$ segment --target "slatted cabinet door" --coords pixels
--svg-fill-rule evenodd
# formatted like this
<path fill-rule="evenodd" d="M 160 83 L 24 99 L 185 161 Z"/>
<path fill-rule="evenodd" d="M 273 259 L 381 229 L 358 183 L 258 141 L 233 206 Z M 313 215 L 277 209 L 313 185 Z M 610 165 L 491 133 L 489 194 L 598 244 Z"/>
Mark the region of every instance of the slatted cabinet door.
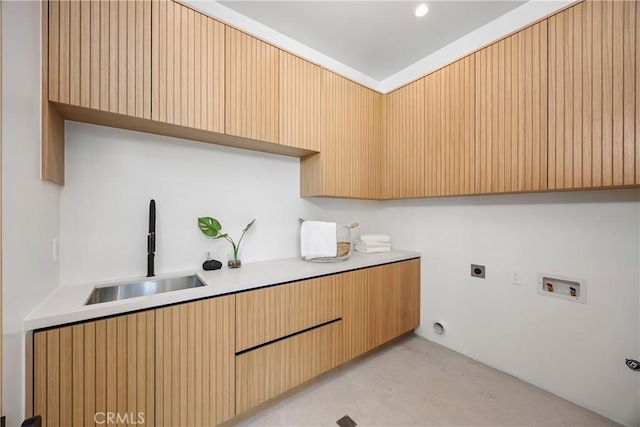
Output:
<path fill-rule="evenodd" d="M 156 426 L 212 426 L 217 425 L 235 416 L 235 295 L 230 295 L 177 305 L 156 310 Z"/>
<path fill-rule="evenodd" d="M 84 107 L 141 118 L 151 118 L 151 0 L 85 1 L 50 0 L 46 3 L 48 7 L 48 96 L 50 101 Z"/>
<path fill-rule="evenodd" d="M 316 195 L 370 199 L 378 199 L 381 193 L 381 185 L 382 111 L 382 95 L 366 88 L 327 70 L 323 70 L 322 97 L 322 153 L 303 160 L 301 170 L 303 196 Z M 315 187 L 305 180 L 319 180 Z M 309 193 L 305 192 L 305 188 L 312 188 Z M 315 190 L 317 194 L 308 194 Z"/>
<path fill-rule="evenodd" d="M 538 191 L 547 189 L 547 20 L 544 20 L 475 53 L 476 82 L 475 86 L 476 94 L 475 193 L 496 193 Z"/>
<path fill-rule="evenodd" d="M 105 424 L 108 417 L 121 425 L 153 425 L 155 421 L 154 346 L 154 312 L 143 312 L 34 333 L 34 414 L 43 416 L 43 426 L 84 426 Z"/>
<path fill-rule="evenodd" d="M 373 330 L 370 320 L 372 316 L 371 311 L 371 286 L 372 278 L 375 268 L 362 269 L 344 273 L 342 290 L 343 294 L 343 361 L 346 362 L 368 351 L 373 348 L 372 334 Z"/>
<path fill-rule="evenodd" d="M 339 365 L 342 361 L 342 321 L 337 321 L 247 352 L 237 356 L 237 368 L 236 373 L 237 395 L 236 407 L 239 414 L 287 391 Z"/>
<path fill-rule="evenodd" d="M 344 363 L 386 342 L 418 327 L 420 323 L 420 258 L 346 273 L 343 276 L 343 334 L 344 340 L 343 345 Z"/>
<path fill-rule="evenodd" d="M 423 121 L 426 127 L 423 144 L 424 184 L 424 197 L 474 194 L 475 189 L 474 162 L 475 146 L 475 62 L 474 55 L 470 55 L 425 77 L 424 82 L 424 110 Z"/>
<path fill-rule="evenodd" d="M 389 264 L 371 269 L 371 305 L 369 321 L 371 330 L 370 343 L 372 349 L 394 338 L 412 330 L 419 326 L 420 322 L 420 258 L 403 262 Z"/>
<path fill-rule="evenodd" d="M 279 143 L 279 122 L 278 118 L 279 110 L 279 49 L 274 47 L 236 29 L 226 26 L 226 53 L 225 68 L 226 72 L 225 107 L 225 133 L 236 136 L 274 143 Z"/>
<path fill-rule="evenodd" d="M 240 293 L 236 297 L 236 352 L 240 352 L 289 335 L 338 319 L 342 316 L 342 302 L 341 293 L 342 275 L 330 275 L 328 276 L 258 289 Z"/>
<path fill-rule="evenodd" d="M 585 1 L 549 18 L 549 189 L 558 189 L 640 185 L 640 66 L 637 62 L 640 58 L 640 5 L 635 1 L 605 1 Z"/>
<path fill-rule="evenodd" d="M 382 148 L 383 182 L 382 187 L 383 198 L 390 199 L 423 197 L 425 189 L 425 157 L 430 155 L 425 148 L 425 130 L 427 126 L 425 119 L 425 77 L 386 95 L 385 100 L 385 109 L 384 142 Z"/>
<path fill-rule="evenodd" d="M 177 2 L 165 0 L 153 0 L 152 75 L 153 84 L 152 109 L 153 119 L 159 121 L 197 129 L 219 132 L 224 132 L 225 25 L 211 18 Z"/>
<path fill-rule="evenodd" d="M 322 71 L 320 67 L 281 50 L 279 56 L 280 63 L 279 72 L 279 124 L 279 142 L 284 145 L 316 151 L 320 151 L 321 142 L 320 133 L 322 120 L 320 112 L 321 108 L 321 95 Z"/>

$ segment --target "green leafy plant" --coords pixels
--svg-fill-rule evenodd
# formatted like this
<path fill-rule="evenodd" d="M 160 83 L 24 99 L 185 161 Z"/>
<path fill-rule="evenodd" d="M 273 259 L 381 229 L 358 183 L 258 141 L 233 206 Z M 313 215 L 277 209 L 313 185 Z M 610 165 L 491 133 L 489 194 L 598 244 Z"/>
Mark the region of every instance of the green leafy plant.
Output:
<path fill-rule="evenodd" d="M 198 220 L 198 226 L 203 234 L 214 239 L 218 239 L 222 238 L 230 242 L 233 248 L 234 264 L 235 265 L 239 266 L 238 253 L 239 253 L 240 245 L 245 234 L 252 226 L 257 219 L 253 219 L 243 230 L 240 238 L 237 244 L 235 242 L 228 234 L 222 232 L 222 227 L 219 221 L 211 217 L 200 217 Z"/>

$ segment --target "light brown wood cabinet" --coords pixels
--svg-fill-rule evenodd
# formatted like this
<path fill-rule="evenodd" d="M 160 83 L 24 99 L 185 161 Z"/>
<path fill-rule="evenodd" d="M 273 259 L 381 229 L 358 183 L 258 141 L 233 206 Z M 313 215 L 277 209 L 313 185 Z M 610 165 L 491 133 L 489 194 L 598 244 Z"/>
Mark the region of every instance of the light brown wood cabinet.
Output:
<path fill-rule="evenodd" d="M 33 379 L 34 413 L 43 416 L 43 426 L 101 425 L 105 423 L 110 413 L 120 415 L 120 424 L 142 424 L 153 425 L 155 421 L 154 342 L 155 319 L 153 310 L 135 314 L 127 315 L 34 333 L 33 341 L 34 357 Z"/>
<path fill-rule="evenodd" d="M 474 145 L 476 125 L 475 118 L 475 62 L 474 55 L 470 55 L 429 75 L 424 78 L 424 112 L 423 120 L 426 127 L 424 139 L 424 152 L 420 158 L 424 163 L 424 188 L 423 197 L 462 195 L 473 194 L 475 181 L 474 170 L 475 149 Z"/>
<path fill-rule="evenodd" d="M 383 95 L 366 88 L 327 70 L 323 70 L 322 91 L 322 144 L 321 153 L 306 157 L 301 160 L 301 196 L 323 196 L 374 199 L 380 198 L 381 191 L 382 109 Z"/>
<path fill-rule="evenodd" d="M 322 69 L 318 66 L 281 50 L 279 56 L 280 63 L 279 70 L 279 143 L 284 145 L 316 151 L 320 151 L 321 145 L 321 103 Z"/>
<path fill-rule="evenodd" d="M 235 353 L 234 349 L 235 331 L 235 295 L 231 295 L 178 305 L 156 310 L 156 327 L 155 331 L 156 359 L 155 365 L 156 379 L 156 426 L 198 425 L 217 425 L 235 416 Z"/>
<path fill-rule="evenodd" d="M 43 416 L 43 426 L 99 425 L 111 416 L 119 424 L 185 425 L 218 425 L 390 340 L 419 326 L 420 294 L 420 259 L 405 261 L 185 303 L 68 326 L 56 327 L 34 332 L 31 341 L 28 388 L 34 399 L 26 404 L 35 414 Z"/>
<path fill-rule="evenodd" d="M 416 328 L 420 323 L 420 258 L 351 272 L 344 274 L 343 295 L 344 315 L 343 313 L 344 361 L 348 361 L 392 339 Z"/>
<path fill-rule="evenodd" d="M 384 99 L 384 130 L 381 161 L 383 168 L 382 197 L 386 199 L 423 197 L 425 189 L 425 155 L 430 155 L 426 152 L 425 135 L 426 124 L 425 105 L 425 77 L 386 95 Z"/>
<path fill-rule="evenodd" d="M 323 277 L 239 293 L 236 298 L 236 330 L 235 349 L 237 353 L 330 321 L 339 319 L 342 314 L 342 300 L 340 291 L 341 275 L 331 275 Z"/>
<path fill-rule="evenodd" d="M 174 124 L 191 128 L 224 133 L 225 74 L 225 25 L 207 16 L 176 2 L 163 0 L 153 0 L 152 65 L 152 120 Z"/>
<path fill-rule="evenodd" d="M 279 49 L 276 48 L 234 28 L 226 26 L 226 58 L 225 67 L 226 71 L 225 108 L 225 132 L 230 135 L 274 143 L 279 143 L 279 123 L 278 119 L 279 103 Z"/>
<path fill-rule="evenodd" d="M 48 99 L 55 102 L 142 118 L 151 118 L 151 0 L 105 1 L 71 1 L 49 0 L 48 5 Z"/>
<path fill-rule="evenodd" d="M 476 102 L 475 193 L 493 193 L 539 191 L 547 189 L 547 21 L 544 20 L 475 53 Z"/>
<path fill-rule="evenodd" d="M 236 404 L 238 415 L 307 381 L 341 364 L 342 360 L 342 321 L 337 321 L 247 352 L 237 356 L 236 367 L 237 399 Z"/>
<path fill-rule="evenodd" d="M 585 1 L 549 18 L 549 189 L 591 188 L 636 185 L 640 183 L 640 68 L 638 62 L 640 47 L 640 5 L 634 1 Z"/>

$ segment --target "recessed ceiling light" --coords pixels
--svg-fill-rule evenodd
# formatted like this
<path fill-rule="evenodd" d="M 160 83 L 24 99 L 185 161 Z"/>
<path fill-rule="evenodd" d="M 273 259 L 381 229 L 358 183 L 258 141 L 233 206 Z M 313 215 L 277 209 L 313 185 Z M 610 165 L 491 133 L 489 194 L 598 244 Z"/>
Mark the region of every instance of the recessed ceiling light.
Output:
<path fill-rule="evenodd" d="M 417 6 L 415 10 L 415 15 L 418 17 L 422 17 L 426 15 L 428 13 L 429 9 L 427 5 L 426 4 L 422 4 L 418 6 Z"/>

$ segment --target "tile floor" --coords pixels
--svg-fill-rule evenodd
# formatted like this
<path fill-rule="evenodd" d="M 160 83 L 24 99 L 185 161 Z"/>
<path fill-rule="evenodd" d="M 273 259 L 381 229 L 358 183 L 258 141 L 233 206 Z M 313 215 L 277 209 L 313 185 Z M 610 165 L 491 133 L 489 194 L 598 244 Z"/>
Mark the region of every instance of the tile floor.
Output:
<path fill-rule="evenodd" d="M 315 385 L 244 421 L 240 425 L 255 426 L 337 426 L 336 421 L 347 414 L 360 426 L 618 426 L 615 422 L 513 377 L 418 336 L 413 335 L 344 369 L 332 373 Z"/>

